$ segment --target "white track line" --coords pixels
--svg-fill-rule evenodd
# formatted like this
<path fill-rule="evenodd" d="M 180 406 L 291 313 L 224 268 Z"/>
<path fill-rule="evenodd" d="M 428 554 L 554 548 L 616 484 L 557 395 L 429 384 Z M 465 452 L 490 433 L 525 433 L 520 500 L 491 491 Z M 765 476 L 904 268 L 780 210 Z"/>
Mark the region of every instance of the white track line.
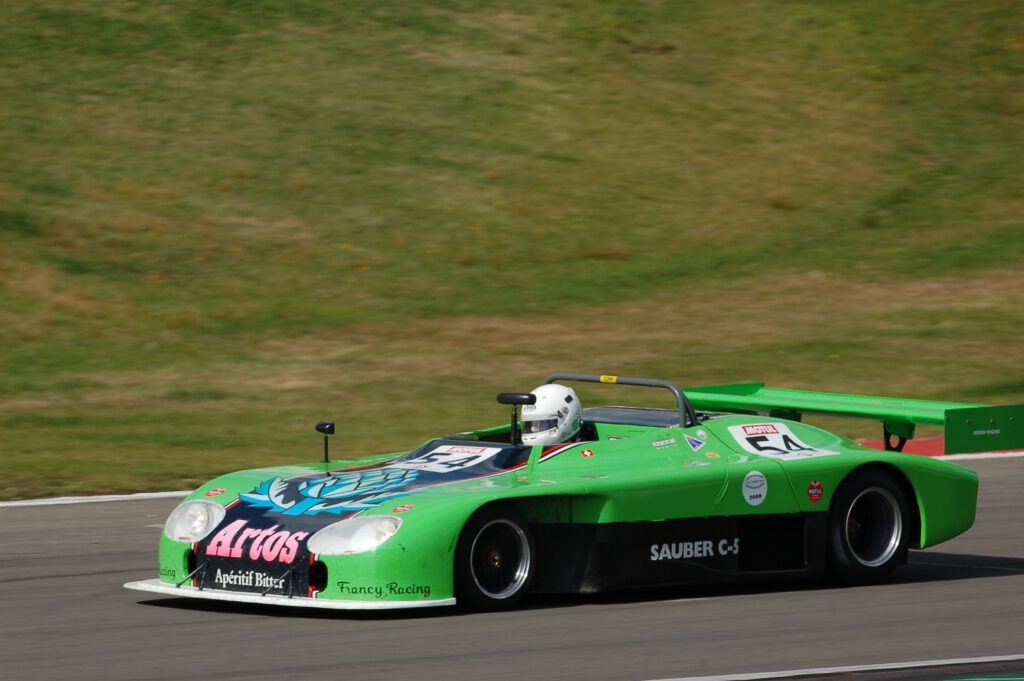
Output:
<path fill-rule="evenodd" d="M 0 501 L 0 508 L 12 507 L 62 505 L 72 504 L 138 500 L 182 497 L 192 493 L 188 491 L 171 491 L 169 492 L 139 493 L 134 494 L 64 497 L 10 501 Z M 1024 451 L 1015 451 L 1011 452 L 943 455 L 928 457 L 943 460 L 960 460 L 965 461 L 977 459 L 999 459 L 1024 458 Z"/>
<path fill-rule="evenodd" d="M 935 667 L 977 664 L 1024 660 L 1024 655 L 1009 655 L 972 658 L 961 658 L 941 660 L 932 660 L 901 663 L 881 664 L 794 670 L 772 672 L 690 677 L 679 677 L 668 679 L 659 679 L 655 681 L 751 681 L 806 676 L 813 676 L 859 672 L 896 670 L 927 667 Z"/>
<path fill-rule="evenodd" d="M 167 492 L 140 493 L 117 495 L 106 495 L 50 498 L 0 502 L 0 508 L 11 507 L 60 505 L 120 501 L 125 501 L 153 499 L 183 497 L 191 493 L 191 491 L 171 491 Z"/>
<path fill-rule="evenodd" d="M 1014 451 L 1010 452 L 984 453 L 953 454 L 951 455 L 942 455 L 927 457 L 943 460 L 961 460 L 984 459 L 1019 458 L 1024 457 L 1024 451 Z"/>

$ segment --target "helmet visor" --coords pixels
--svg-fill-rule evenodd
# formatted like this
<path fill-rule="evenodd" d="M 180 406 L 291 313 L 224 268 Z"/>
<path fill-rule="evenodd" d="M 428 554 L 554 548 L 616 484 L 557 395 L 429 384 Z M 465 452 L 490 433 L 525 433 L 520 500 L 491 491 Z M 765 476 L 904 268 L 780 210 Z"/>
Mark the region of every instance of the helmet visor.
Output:
<path fill-rule="evenodd" d="M 557 427 L 558 423 L 557 417 L 526 421 L 524 419 L 523 426 L 523 432 L 526 434 L 531 434 L 543 432 Z"/>

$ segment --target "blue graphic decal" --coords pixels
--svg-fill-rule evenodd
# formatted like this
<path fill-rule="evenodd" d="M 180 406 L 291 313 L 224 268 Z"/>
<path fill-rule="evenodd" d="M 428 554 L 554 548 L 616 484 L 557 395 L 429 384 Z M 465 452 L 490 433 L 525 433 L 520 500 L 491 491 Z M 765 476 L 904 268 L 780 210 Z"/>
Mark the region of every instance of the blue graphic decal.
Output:
<path fill-rule="evenodd" d="M 419 475 L 417 470 L 390 468 L 377 468 L 368 470 L 338 473 L 329 475 L 285 480 L 279 477 L 261 483 L 253 492 L 239 495 L 241 499 L 252 507 L 268 509 L 286 516 L 313 515 L 324 513 L 340 515 L 369 509 L 386 500 L 403 494 Z"/>
<path fill-rule="evenodd" d="M 437 439 L 390 462 L 374 466 L 328 473 L 313 473 L 290 478 L 277 477 L 261 482 L 252 492 L 240 494 L 241 506 L 228 513 L 233 517 L 261 510 L 298 519 L 323 514 L 346 516 L 370 509 L 391 499 L 425 488 L 503 473 L 525 465 L 530 452 L 529 446 L 459 440 Z M 549 454 L 554 456 L 568 447 L 562 446 Z"/>
<path fill-rule="evenodd" d="M 686 439 L 693 451 L 697 451 L 705 445 L 705 441 L 700 440 L 696 438 L 686 435 Z"/>

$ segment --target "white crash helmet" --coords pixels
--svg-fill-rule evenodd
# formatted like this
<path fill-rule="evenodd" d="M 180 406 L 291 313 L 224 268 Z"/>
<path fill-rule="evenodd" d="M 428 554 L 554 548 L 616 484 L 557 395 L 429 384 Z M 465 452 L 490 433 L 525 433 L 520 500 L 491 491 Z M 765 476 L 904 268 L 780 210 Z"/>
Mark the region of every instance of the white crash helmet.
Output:
<path fill-rule="evenodd" d="M 582 408 L 578 398 L 573 390 L 565 386 L 557 384 L 546 384 L 535 389 L 531 393 L 537 397 L 535 404 L 524 406 L 522 412 L 522 442 L 526 445 L 545 445 L 562 443 L 567 441 L 580 431 L 582 420 Z"/>

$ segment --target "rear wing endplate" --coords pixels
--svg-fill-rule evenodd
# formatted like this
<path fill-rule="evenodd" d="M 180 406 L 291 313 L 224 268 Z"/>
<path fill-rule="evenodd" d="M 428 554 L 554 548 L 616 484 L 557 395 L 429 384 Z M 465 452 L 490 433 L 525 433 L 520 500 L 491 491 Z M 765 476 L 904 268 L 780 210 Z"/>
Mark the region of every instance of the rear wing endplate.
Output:
<path fill-rule="evenodd" d="M 696 410 L 770 415 L 799 421 L 803 414 L 818 414 L 865 418 L 882 421 L 886 448 L 900 451 L 907 440 L 913 439 L 917 424 L 943 425 L 946 454 L 1024 449 L 1024 404 L 999 406 L 840 394 L 768 388 L 761 382 L 685 388 L 683 392 Z"/>

